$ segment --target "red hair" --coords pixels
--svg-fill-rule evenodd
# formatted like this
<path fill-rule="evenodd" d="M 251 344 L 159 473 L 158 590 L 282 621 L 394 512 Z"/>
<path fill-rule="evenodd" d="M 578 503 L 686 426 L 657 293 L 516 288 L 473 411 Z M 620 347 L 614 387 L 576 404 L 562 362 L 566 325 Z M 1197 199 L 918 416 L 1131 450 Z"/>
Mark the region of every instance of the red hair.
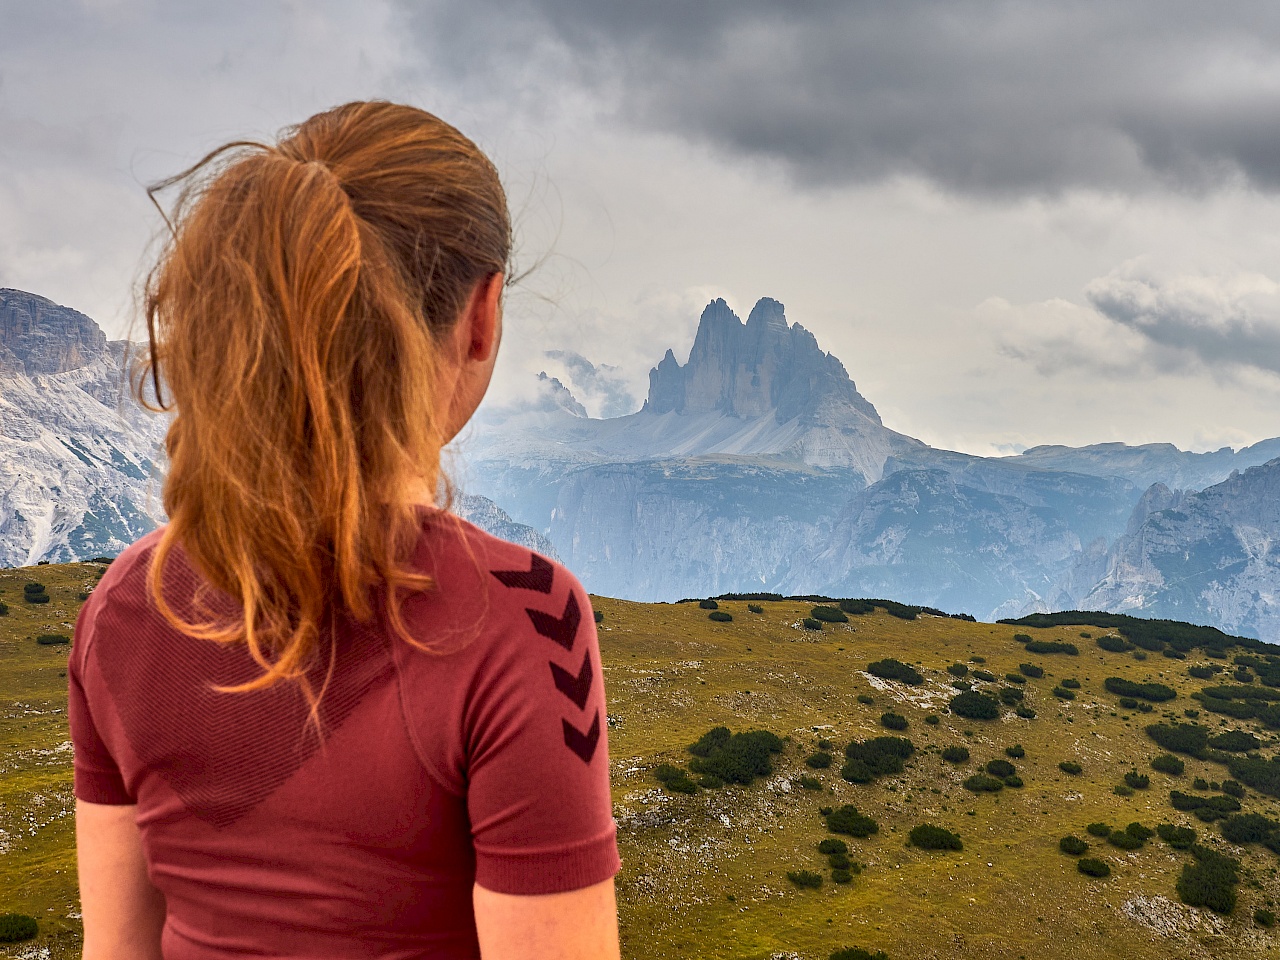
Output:
<path fill-rule="evenodd" d="M 148 375 L 155 388 L 154 409 L 175 412 L 165 443 L 169 461 L 162 499 L 170 520 L 153 555 L 148 587 L 162 616 L 186 634 L 225 643 L 244 643 L 264 674 L 229 691 L 260 689 L 284 678 L 299 680 L 315 714 L 317 700 L 306 680 L 323 626 L 339 605 L 363 621 L 374 615 L 374 588 L 384 587 L 388 622 L 412 644 L 399 611 L 400 593 L 430 589 L 431 579 L 405 564 L 422 522 L 408 490 L 416 481 L 438 490 L 444 411 L 437 409 L 437 339 L 455 323 L 478 282 L 507 269 L 512 234 L 505 195 L 494 166 L 472 142 L 441 119 L 416 108 L 384 102 L 354 102 L 329 110 L 285 131 L 275 145 L 232 142 L 153 190 L 184 182 L 167 244 L 145 284 L 145 306 L 150 352 L 134 387 L 141 401 Z M 177 544 L 198 571 L 240 606 L 236 618 L 181 619 L 161 593 L 165 564 Z"/>

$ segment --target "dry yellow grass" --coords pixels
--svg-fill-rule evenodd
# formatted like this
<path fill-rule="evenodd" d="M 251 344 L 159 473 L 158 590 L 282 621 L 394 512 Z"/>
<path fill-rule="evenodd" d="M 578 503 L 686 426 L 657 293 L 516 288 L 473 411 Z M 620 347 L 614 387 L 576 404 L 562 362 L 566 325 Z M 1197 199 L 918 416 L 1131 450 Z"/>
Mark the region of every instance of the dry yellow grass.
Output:
<path fill-rule="evenodd" d="M 696 604 L 643 604 L 596 597 L 610 716 L 608 735 L 623 868 L 617 880 L 625 957 L 824 959 L 840 946 L 885 950 L 892 959 L 981 957 L 1038 960 L 1195 957 L 1254 958 L 1280 953 L 1280 937 L 1253 924 L 1254 908 L 1280 901 L 1276 856 L 1258 847 L 1234 850 L 1246 871 L 1236 912 L 1225 919 L 1179 905 L 1173 885 L 1188 856 L 1155 840 L 1128 854 L 1084 834 L 1089 822 L 1186 823 L 1226 850 L 1215 829 L 1171 810 L 1168 789 L 1190 789 L 1191 778 L 1223 779 L 1223 767 L 1188 759 L 1186 775 L 1174 779 L 1147 767 L 1158 750 L 1142 731 L 1145 724 L 1195 705 L 1186 695 L 1203 685 L 1185 675 L 1188 662 L 1105 653 L 1079 634 L 1098 629 L 1063 627 L 1039 631 L 924 616 L 908 622 L 877 612 L 813 633 L 796 627 L 810 604 L 765 601 L 763 614 L 749 614 L 746 602 L 722 602 L 734 622 L 714 624 Z M 79 593 L 94 582 L 93 564 L 0 571 L 0 596 L 12 612 L 0 620 L 0 844 L 0 910 L 35 915 L 51 957 L 76 956 L 78 940 L 65 686 L 66 648 L 36 646 L 35 634 L 70 632 Z M 650 772 L 659 762 L 688 763 L 687 744 L 717 724 L 738 731 L 762 727 L 788 739 L 771 778 L 686 796 L 664 792 Z M 999 678 L 1028 659 L 1045 667 L 1046 676 L 1025 685 L 1034 720 L 965 721 L 943 712 L 951 691 L 945 666 L 976 657 Z M 878 718 L 890 708 L 907 717 L 918 752 L 902 775 L 856 786 L 839 779 L 840 751 L 851 739 L 884 734 Z M 818 807 L 852 803 L 878 820 L 881 832 L 867 840 L 850 840 L 851 857 L 867 866 L 848 886 L 834 884 L 816 843 L 827 835 Z M 1148 714 L 1122 712 L 1101 684 L 1110 675 L 1169 683 L 1180 697 Z M 959 785 L 964 777 L 1017 742 L 1027 751 L 1016 763 L 1025 787 L 974 796 Z M 1083 836 L 1114 871 L 1106 881 L 1086 879 L 1056 845 L 1066 832 Z M 924 821 L 959 832 L 966 846 L 961 853 L 928 853 L 905 846 L 908 830 Z M 862 671 L 883 656 L 915 664 L 927 680 L 919 689 L 872 680 Z M 1029 655 L 1011 638 L 1016 631 L 1077 643 L 1079 657 Z M 835 743 L 833 768 L 811 772 L 802 762 L 821 736 Z M 1151 775 L 1151 788 L 1126 799 L 1112 793 L 1126 771 L 1136 768 Z M 54 602 L 37 608 L 22 602 L 22 582 L 44 581 Z M 825 874 L 820 890 L 798 890 L 784 874 L 803 868 Z M 938 749 L 953 744 L 967 745 L 973 760 L 958 768 L 939 759 Z M 1049 691 L 1065 676 L 1082 681 L 1076 701 L 1060 703 Z M 1280 818 L 1279 804 L 1251 792 L 1244 807 Z M 822 791 L 803 790 L 791 781 L 804 773 L 820 777 Z M 1077 759 L 1085 770 L 1075 778 L 1057 770 L 1061 760 Z M 1200 720 L 1216 729 L 1240 726 L 1203 713 Z M 1177 928 L 1160 932 L 1151 925 L 1153 916 Z"/>

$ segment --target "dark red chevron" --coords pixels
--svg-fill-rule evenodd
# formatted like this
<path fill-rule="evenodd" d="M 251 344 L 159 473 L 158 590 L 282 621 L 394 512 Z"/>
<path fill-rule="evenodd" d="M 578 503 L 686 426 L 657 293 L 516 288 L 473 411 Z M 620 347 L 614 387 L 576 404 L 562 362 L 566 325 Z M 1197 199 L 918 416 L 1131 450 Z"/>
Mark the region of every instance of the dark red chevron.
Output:
<path fill-rule="evenodd" d="M 551 592 L 554 574 L 553 566 L 549 561 L 534 552 L 531 556 L 531 567 L 529 571 L 513 570 L 499 570 L 489 572 L 508 588 L 525 589 L 547 594 Z"/>
<path fill-rule="evenodd" d="M 571 591 L 563 615 L 559 618 L 544 612 L 527 608 L 526 611 L 535 629 L 539 634 L 556 642 L 568 650 L 572 650 L 581 619 L 581 613 L 575 596 Z"/>
<path fill-rule="evenodd" d="M 600 721 L 598 710 L 588 731 L 584 734 L 576 728 L 566 719 L 562 718 L 565 744 L 586 763 L 590 763 L 594 753 L 600 737 Z"/>
<path fill-rule="evenodd" d="M 553 676 L 556 688 L 576 704 L 579 709 L 585 709 L 586 703 L 589 696 L 593 677 L 589 649 L 585 656 L 577 677 L 553 662 L 549 663 Z"/>

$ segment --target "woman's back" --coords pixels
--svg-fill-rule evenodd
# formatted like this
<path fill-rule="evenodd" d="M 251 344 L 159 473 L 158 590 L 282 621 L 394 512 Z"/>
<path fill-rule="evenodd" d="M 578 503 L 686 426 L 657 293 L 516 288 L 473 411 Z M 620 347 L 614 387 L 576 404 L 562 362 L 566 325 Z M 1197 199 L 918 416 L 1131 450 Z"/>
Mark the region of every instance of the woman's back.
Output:
<path fill-rule="evenodd" d="M 323 744 L 308 724 L 308 703 L 293 683 L 230 696 L 209 687 L 241 683 L 261 673 L 243 646 L 224 646 L 181 634 L 154 610 L 146 591 L 147 566 L 160 531 L 132 546 L 114 563 L 82 612 L 70 666 L 77 796 L 92 803 L 135 804 L 151 877 L 168 904 L 162 947 L 166 958 L 207 958 L 244 952 L 303 957 L 478 957 L 472 884 L 503 894 L 540 894 L 581 888 L 611 878 L 619 866 L 610 802 L 603 679 L 590 603 L 574 577 L 557 564 L 453 518 L 424 511 L 422 532 L 411 566 L 436 578 L 438 588 L 409 598 L 402 608 L 411 635 L 453 650 L 437 656 L 409 645 L 378 620 L 363 625 L 345 616 L 324 636 L 310 676 L 319 690 L 333 661 L 320 704 Z M 203 582 L 178 551 L 166 569 L 165 592 L 183 617 Z"/>

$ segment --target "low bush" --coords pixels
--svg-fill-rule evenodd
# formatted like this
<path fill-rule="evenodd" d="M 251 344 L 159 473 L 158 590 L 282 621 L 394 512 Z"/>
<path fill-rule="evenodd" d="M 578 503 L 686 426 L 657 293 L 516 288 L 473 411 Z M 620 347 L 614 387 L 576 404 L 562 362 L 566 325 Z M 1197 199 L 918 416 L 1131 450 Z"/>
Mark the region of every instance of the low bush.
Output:
<path fill-rule="evenodd" d="M 688 748 L 695 758 L 690 763 L 690 771 L 714 775 L 727 782 L 749 785 L 757 777 L 769 776 L 773 771 L 771 755 L 782 751 L 782 740 L 770 731 L 756 730 L 732 734 L 724 727 L 716 727 Z"/>
<path fill-rule="evenodd" d="M 817 791 L 823 789 L 823 783 L 819 778 L 808 775 L 801 775 L 793 781 L 802 788 L 808 790 Z"/>
<path fill-rule="evenodd" d="M 992 776 L 1002 778 L 1008 777 L 1013 775 L 1017 772 L 1015 766 L 1007 760 L 1001 759 L 995 759 L 988 762 L 985 766 L 986 772 Z"/>
<path fill-rule="evenodd" d="M 828 856 L 828 865 L 833 868 L 838 869 L 843 869 L 847 870 L 851 867 L 851 862 L 845 853 L 834 853 Z"/>
<path fill-rule="evenodd" d="M 805 888 L 817 889 L 821 887 L 823 880 L 821 875 L 808 870 L 801 870 L 799 871 L 788 871 L 786 875 L 788 880 L 798 887 Z"/>
<path fill-rule="evenodd" d="M 1013 706 L 1022 702 L 1024 698 L 1024 693 L 1021 689 L 1014 687 L 1001 687 L 998 692 L 1000 702 L 1008 706 Z"/>
<path fill-rule="evenodd" d="M 1074 678 L 1064 678 L 1059 684 L 1066 689 L 1077 690 L 1081 689 L 1081 684 L 1079 680 Z"/>
<path fill-rule="evenodd" d="M 44 584 L 32 581 L 24 584 L 23 591 L 25 596 L 32 596 L 46 593 L 46 588 Z"/>
<path fill-rule="evenodd" d="M 1209 728 L 1196 724 L 1175 723 L 1171 725 L 1163 724 L 1153 724 L 1145 727 L 1145 733 L 1161 747 L 1170 752 L 1186 754 L 1199 758 L 1203 757 L 1208 746 Z"/>
<path fill-rule="evenodd" d="M 1104 839 L 1108 837 L 1113 830 L 1107 823 L 1095 822 L 1089 824 L 1085 829 L 1090 835 Z"/>
<path fill-rule="evenodd" d="M 963 783 L 964 788 L 976 793 L 1000 791 L 1005 785 L 1003 781 L 983 774 L 975 774 L 966 779 Z"/>
<path fill-rule="evenodd" d="M 1204 791 L 1208 791 L 1209 787 L 1208 781 L 1201 777 L 1196 777 L 1193 781 L 1193 789 Z"/>
<path fill-rule="evenodd" d="M 833 868 L 831 875 L 833 882 L 840 884 L 846 884 L 852 882 L 853 875 L 848 868 Z"/>
<path fill-rule="evenodd" d="M 970 752 L 966 747 L 960 746 L 948 746 L 941 751 L 941 756 L 943 760 L 955 764 L 959 764 L 967 762 L 970 757 Z"/>
<path fill-rule="evenodd" d="M 1199 796 L 1178 791 L 1170 791 L 1170 802 L 1173 807 L 1180 811 L 1193 813 L 1199 820 L 1211 823 L 1241 810 L 1240 800 L 1225 796 Z"/>
<path fill-rule="evenodd" d="M 1104 686 L 1107 691 L 1118 696 L 1134 698 L 1157 702 L 1163 702 L 1176 698 L 1176 692 L 1172 687 L 1158 683 L 1139 683 L 1118 677 L 1109 677 L 1104 680 Z"/>
<path fill-rule="evenodd" d="M 958 680 L 950 682 L 951 687 L 956 690 L 961 691 L 967 691 L 972 689 L 972 683 L 967 680 Z"/>
<path fill-rule="evenodd" d="M 598 624 L 603 622 L 605 618 L 604 612 L 596 610 L 593 613 L 594 622 Z M 83 593 L 78 599 L 86 600 L 88 595 Z"/>
<path fill-rule="evenodd" d="M 36 637 L 37 644 L 44 645 L 57 645 L 68 644 L 71 642 L 71 638 L 65 635 L 55 634 L 41 634 Z"/>
<path fill-rule="evenodd" d="M 1280 823 L 1264 815 L 1256 813 L 1243 813 L 1228 816 L 1222 820 L 1219 826 L 1224 838 L 1233 844 L 1264 843 L 1275 833 L 1280 830 Z"/>
<path fill-rule="evenodd" d="M 1275 927 L 1276 921 L 1276 916 L 1274 912 L 1265 908 L 1257 908 L 1254 913 L 1254 920 L 1257 925 L 1267 928 Z"/>
<path fill-rule="evenodd" d="M 747 606 L 748 612 L 755 614 L 763 614 L 764 610 L 763 606 L 756 604 L 749 603 Z"/>
<path fill-rule="evenodd" d="M 1023 781 L 1017 774 L 1012 774 L 1003 778 L 1005 786 L 1012 788 L 1021 788 L 1025 785 Z"/>
<path fill-rule="evenodd" d="M 1034 638 L 1028 634 L 1022 633 L 1015 633 L 1013 636 L 1014 641 L 1025 644 L 1032 641 Z"/>
<path fill-rule="evenodd" d="M 1107 842 L 1116 847 L 1123 850 L 1135 850 L 1140 848 L 1145 845 L 1145 839 L 1125 831 L 1114 830 L 1107 836 Z"/>
<path fill-rule="evenodd" d="M 38 925 L 36 920 L 29 916 L 17 913 L 5 913 L 0 915 L 0 943 L 16 943 L 34 938 L 38 932 Z"/>
<path fill-rule="evenodd" d="M 1032 709 L 1024 705 L 1020 705 L 1015 708 L 1016 716 L 1023 719 L 1034 719 L 1036 716 L 1036 712 Z"/>
<path fill-rule="evenodd" d="M 997 679 L 995 675 L 984 669 L 972 670 L 972 676 L 977 680 L 984 682 L 993 682 Z"/>
<path fill-rule="evenodd" d="M 850 599 L 839 600 L 838 606 L 841 611 L 847 614 L 858 615 L 862 615 L 872 613 L 875 608 L 873 604 L 866 600 Z"/>
<path fill-rule="evenodd" d="M 950 701 L 949 707 L 954 714 L 967 719 L 996 720 L 1000 714 L 1000 704 L 995 698 L 985 693 L 973 691 L 966 691 L 960 693 Z"/>
<path fill-rule="evenodd" d="M 1105 635 L 1094 640 L 1098 647 L 1108 652 L 1121 653 L 1126 652 L 1133 649 L 1133 645 L 1119 636 L 1113 635 Z"/>
<path fill-rule="evenodd" d="M 708 619 L 717 622 L 731 622 L 733 619 L 732 615 L 727 612 L 718 610 L 708 613 Z"/>
<path fill-rule="evenodd" d="M 848 847 L 846 842 L 837 838 L 824 838 L 817 846 L 818 852 L 828 856 L 834 854 L 848 854 Z"/>
<path fill-rule="evenodd" d="M 1065 700 L 1072 700 L 1076 699 L 1076 695 L 1074 691 L 1059 686 L 1055 686 L 1052 691 L 1054 696 Z"/>
<path fill-rule="evenodd" d="M 1040 666 L 1027 663 L 1023 663 L 1019 665 L 1019 672 L 1026 677 L 1036 679 L 1044 677 L 1044 670 Z"/>
<path fill-rule="evenodd" d="M 1118 796 L 1125 797 L 1131 797 L 1134 793 L 1134 789 L 1122 783 L 1123 784 L 1117 784 L 1113 789 L 1113 793 Z"/>
<path fill-rule="evenodd" d="M 890 730 L 899 731 L 907 729 L 909 725 L 907 719 L 903 716 L 894 712 L 887 712 L 881 716 L 880 721 L 883 727 Z"/>
<path fill-rule="evenodd" d="M 699 601 L 699 608 L 706 610 L 717 610 L 719 605 L 717 601 L 713 599 L 704 599 Z"/>
<path fill-rule="evenodd" d="M 1153 758 L 1150 765 L 1156 771 L 1175 776 L 1179 776 L 1183 774 L 1185 769 L 1185 763 L 1180 759 L 1170 754 L 1162 754 Z"/>
<path fill-rule="evenodd" d="M 831 753 L 824 751 L 818 751 L 809 755 L 805 760 L 806 765 L 813 769 L 825 769 L 830 767 L 833 759 Z"/>
<path fill-rule="evenodd" d="M 940 717 L 935 714 L 930 714 L 925 717 L 926 724 L 933 725 L 938 725 L 940 722 Z"/>
<path fill-rule="evenodd" d="M 815 606 L 811 609 L 810 616 L 814 619 L 828 623 L 847 623 L 849 619 L 847 615 L 836 607 L 826 606 Z"/>
<path fill-rule="evenodd" d="M 1166 648 L 1160 652 L 1164 658 L 1178 660 L 1187 660 L 1187 654 L 1172 648 Z"/>
<path fill-rule="evenodd" d="M 871 705 L 875 703 L 874 697 L 866 694 L 859 694 L 856 698 L 860 704 Z"/>
<path fill-rule="evenodd" d="M 1060 762 L 1059 767 L 1061 771 L 1070 775 L 1077 775 L 1081 774 L 1083 769 L 1081 764 L 1075 761 L 1068 760 Z"/>
<path fill-rule="evenodd" d="M 1207 680 L 1212 678 L 1213 672 L 1211 668 L 1207 666 L 1190 666 L 1187 671 L 1190 676 L 1197 679 Z"/>
<path fill-rule="evenodd" d="M 49 595 L 45 593 L 39 594 L 28 594 L 24 595 L 24 599 L 31 604 L 44 604 L 50 602 L 51 599 Z"/>
<path fill-rule="evenodd" d="M 963 678 L 968 674 L 969 670 L 968 666 L 962 663 L 957 662 L 945 668 L 948 673 L 957 678 Z"/>
<path fill-rule="evenodd" d="M 829 960 L 889 960 L 888 955 L 879 950 L 873 952 L 860 948 L 845 948 L 832 952 L 829 956 Z"/>
<path fill-rule="evenodd" d="M 1139 702 L 1137 699 L 1130 697 L 1121 697 L 1118 702 L 1119 706 L 1123 709 L 1131 710 L 1135 709 L 1139 706 Z"/>
<path fill-rule="evenodd" d="M 1280 797 L 1280 758 L 1273 757 L 1270 761 L 1251 757 L 1229 757 L 1228 768 L 1232 778 L 1261 793 L 1274 797 Z"/>
<path fill-rule="evenodd" d="M 911 829 L 909 836 L 909 841 L 912 846 L 926 850 L 950 850 L 959 851 L 963 850 L 963 843 L 958 835 L 944 828 L 928 824 L 921 824 Z"/>
<path fill-rule="evenodd" d="M 1244 799 L 1245 795 L 1245 791 L 1242 785 L 1238 782 L 1234 780 L 1226 780 L 1221 785 L 1222 792 L 1237 799 Z"/>
<path fill-rule="evenodd" d="M 874 676 L 884 679 L 894 680 L 911 685 L 920 685 L 924 679 L 922 675 L 912 667 L 893 658 L 887 658 L 868 665 L 867 671 Z"/>
<path fill-rule="evenodd" d="M 1185 865 L 1175 887 L 1180 899 L 1189 906 L 1204 907 L 1219 913 L 1230 914 L 1234 909 L 1237 898 L 1237 886 L 1239 878 L 1239 861 L 1197 844 L 1190 848 L 1195 861 Z"/>
<path fill-rule="evenodd" d="M 1063 654 L 1073 656 L 1078 655 L 1079 651 L 1075 644 L 1057 641 L 1033 641 L 1025 645 L 1027 652 L 1042 654 Z"/>
<path fill-rule="evenodd" d="M 8 606 L 2 601 L 0 601 L 0 616 L 7 616 L 9 612 Z"/>
<path fill-rule="evenodd" d="M 807 630 L 814 631 L 822 631 L 822 622 L 812 618 L 804 618 L 802 621 L 802 627 Z"/>
<path fill-rule="evenodd" d="M 1246 731 L 1231 730 L 1208 739 L 1208 746 L 1213 749 L 1237 753 L 1242 753 L 1257 750 L 1261 746 L 1261 742 L 1253 734 Z"/>
<path fill-rule="evenodd" d="M 1189 827 L 1175 825 L 1167 823 L 1162 823 L 1156 829 L 1157 835 L 1165 842 L 1175 849 L 1189 849 L 1194 843 L 1196 839 L 1196 831 Z"/>
<path fill-rule="evenodd" d="M 1143 790 L 1149 788 L 1150 784 L 1150 779 L 1147 775 L 1138 773 L 1135 769 L 1124 775 L 1123 779 L 1125 784 L 1132 789 L 1137 790 Z"/>
<path fill-rule="evenodd" d="M 1060 839 L 1059 844 L 1059 848 L 1062 853 L 1072 856 L 1079 856 L 1086 852 L 1088 848 L 1088 844 L 1083 840 L 1073 835 L 1069 835 Z"/>
<path fill-rule="evenodd" d="M 1111 872 L 1110 867 L 1104 862 L 1098 859 L 1085 857 L 1080 859 L 1077 864 L 1078 871 L 1093 878 L 1105 878 L 1109 876 Z"/>
<path fill-rule="evenodd" d="M 859 838 L 865 838 L 879 832 L 878 823 L 872 818 L 859 812 L 855 806 L 846 803 L 826 816 L 827 829 L 833 833 L 848 835 Z"/>
<path fill-rule="evenodd" d="M 904 761 L 915 753 L 914 743 L 906 738 L 882 736 L 863 741 L 854 741 L 845 747 L 847 761 L 841 769 L 842 778 L 854 783 L 871 783 L 878 777 L 900 773 L 903 769 Z"/>
<path fill-rule="evenodd" d="M 1019 685 L 1024 685 L 1026 682 L 1026 677 L 1018 673 L 1006 673 L 1005 678 L 1007 682 Z"/>
<path fill-rule="evenodd" d="M 696 782 L 698 786 L 709 789 L 718 789 L 724 786 L 725 782 L 718 775 L 708 773 L 700 776 Z M 797 782 L 804 786 L 803 780 L 812 780 L 812 778 L 801 777 Z M 821 789 L 822 784 L 818 780 L 816 789 Z"/>
<path fill-rule="evenodd" d="M 1026 754 L 1024 749 L 1021 744 L 1016 744 L 1010 747 L 1006 747 L 1004 753 L 1009 757 L 1013 759 L 1020 759 L 1024 758 Z"/>

